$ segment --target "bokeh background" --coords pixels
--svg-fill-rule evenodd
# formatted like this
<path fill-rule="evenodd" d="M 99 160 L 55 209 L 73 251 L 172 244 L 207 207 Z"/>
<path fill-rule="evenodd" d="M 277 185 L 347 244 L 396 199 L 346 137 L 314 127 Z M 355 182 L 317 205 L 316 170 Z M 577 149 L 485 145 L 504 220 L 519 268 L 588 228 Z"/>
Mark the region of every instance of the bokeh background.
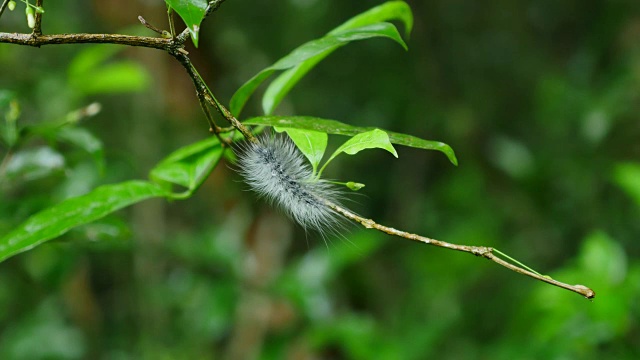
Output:
<path fill-rule="evenodd" d="M 305 232 L 249 193 L 229 163 L 221 163 L 193 198 L 181 202 L 147 201 L 0 263 L 0 359 L 639 359 L 640 355 L 640 5 L 637 1 L 519 1 L 408 1 L 416 18 L 407 53 L 389 40 L 367 40 L 340 49 L 317 67 L 292 92 L 276 113 L 319 116 L 362 126 L 373 126 L 448 143 L 456 152 L 460 166 L 454 167 L 441 153 L 398 147 L 399 160 L 380 150 L 339 158 L 328 171 L 328 177 L 367 184 L 351 205 L 358 213 L 394 227 L 458 244 L 493 246 L 562 281 L 590 286 L 598 293 L 595 302 L 521 276 L 484 260 L 349 226 L 344 238 L 326 239 Z M 47 46 L 40 49 L 0 44 L 0 90 L 17 95 L 21 111 L 18 123 L 30 135 L 19 148 L 23 163 L 4 167 L 0 182 L 0 233 L 5 233 L 40 209 L 103 184 L 144 177 L 152 166 L 173 150 L 209 135 L 189 78 L 175 60 L 157 50 L 88 45 Z M 203 24 L 199 49 L 189 48 L 194 64 L 224 103 L 243 82 L 300 44 L 323 35 L 337 25 L 382 1 L 294 0 L 271 2 L 229 0 Z M 62 1 L 45 1 L 44 33 L 103 32 L 151 35 L 136 19 L 139 14 L 162 29 L 167 26 L 163 0 Z M 79 127 L 94 137 L 86 141 L 64 141 L 51 135 L 59 122 L 82 117 Z M 0 32 L 28 32 L 21 4 L 16 12 L 2 14 Z M 259 96 L 253 98 L 242 116 L 260 115 Z M 98 102 L 102 111 L 86 118 L 76 111 Z M 346 138 L 330 137 L 330 146 L 336 146 Z M 2 143 L 0 158 L 9 151 Z"/>

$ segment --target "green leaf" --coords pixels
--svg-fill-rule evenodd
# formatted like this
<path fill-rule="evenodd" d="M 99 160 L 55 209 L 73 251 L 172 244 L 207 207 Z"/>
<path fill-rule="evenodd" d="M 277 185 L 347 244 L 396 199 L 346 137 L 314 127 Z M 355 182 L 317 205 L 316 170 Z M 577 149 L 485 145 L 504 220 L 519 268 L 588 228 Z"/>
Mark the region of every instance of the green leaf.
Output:
<path fill-rule="evenodd" d="M 18 102 L 14 93 L 7 90 L 0 90 L 0 139 L 9 147 L 13 147 L 18 142 L 19 134 L 17 123 L 21 110 Z"/>
<path fill-rule="evenodd" d="M 602 231 L 595 231 L 588 236 L 584 241 L 579 257 L 579 261 L 584 271 L 591 275 L 590 278 L 597 278 L 606 283 L 614 285 L 622 282 L 627 274 L 628 266 L 628 261 L 627 256 L 622 246 Z"/>
<path fill-rule="evenodd" d="M 65 167 L 65 158 L 59 153 L 46 145 L 41 147 L 27 149 L 16 152 L 10 159 L 7 164 L 5 170 L 5 175 L 7 179 L 19 179 L 22 181 L 30 181 L 46 177 L 55 172 L 60 171 Z"/>
<path fill-rule="evenodd" d="M 75 145 L 91 154 L 100 171 L 103 171 L 104 167 L 104 154 L 102 141 L 86 129 L 77 127 L 63 127 L 56 133 L 56 137 L 61 140 Z"/>
<path fill-rule="evenodd" d="M 262 116 L 248 119 L 243 122 L 246 125 L 275 126 L 286 128 L 293 128 L 313 130 L 330 134 L 352 136 L 375 129 L 371 127 L 358 127 L 346 124 L 339 121 L 305 116 Z M 391 143 L 401 145 L 417 148 L 440 151 L 445 154 L 454 165 L 458 165 L 457 159 L 453 150 L 450 146 L 444 143 L 436 141 L 425 140 L 409 135 L 384 130 L 388 135 Z"/>
<path fill-rule="evenodd" d="M 180 194 L 174 194 L 174 197 L 182 198 L 190 196 L 204 181 L 219 161 L 223 153 L 223 149 L 220 145 L 219 140 L 215 137 L 211 137 L 204 140 L 183 147 L 175 151 L 163 160 L 155 167 L 150 171 L 150 177 L 153 181 L 158 183 L 167 182 L 174 184 L 180 185 L 188 189 L 186 193 Z"/>
<path fill-rule="evenodd" d="M 328 137 L 326 133 L 309 130 L 290 128 L 273 127 L 277 132 L 281 132 L 285 131 L 292 140 L 301 151 L 305 155 L 312 165 L 314 174 L 315 174 L 318 166 L 325 152 L 328 140 Z"/>
<path fill-rule="evenodd" d="M 196 48 L 198 47 L 198 40 L 200 25 L 204 17 L 206 9 L 208 4 L 206 0 L 164 0 L 168 5 L 175 10 L 182 19 L 189 30 L 193 42 Z"/>
<path fill-rule="evenodd" d="M 389 38 L 399 43 L 406 49 L 406 45 L 400 36 L 393 24 L 381 22 L 352 29 L 347 29 L 337 32 L 329 34 L 321 38 L 306 43 L 300 46 L 284 57 L 279 60 L 270 67 L 264 69 L 244 84 L 233 96 L 230 102 L 230 110 L 237 117 L 249 98 L 257 88 L 264 81 L 277 70 L 285 70 L 299 65 L 306 61 L 321 56 L 316 63 L 338 48 L 354 41 L 377 37 L 384 37 Z M 274 107 L 280 101 L 270 95 L 265 94 L 265 99 L 269 98 L 274 101 Z M 271 112 L 265 108 L 265 113 Z M 264 103 L 263 99 L 263 108 L 265 107 Z"/>
<path fill-rule="evenodd" d="M 363 150 L 368 149 L 379 148 L 387 150 L 397 158 L 398 156 L 396 151 L 389 140 L 389 136 L 386 132 L 379 129 L 375 129 L 370 131 L 358 134 L 353 137 L 340 146 L 331 156 L 323 166 L 320 172 L 337 156 L 342 153 L 345 153 L 350 155 L 354 155 Z"/>
<path fill-rule="evenodd" d="M 62 235 L 74 227 L 94 221 L 122 208 L 149 198 L 167 196 L 166 192 L 156 185 L 148 182 L 140 181 L 129 181 L 123 183 L 99 187 L 87 194 L 66 200 L 51 207 L 37 213 L 6 235 L 0 238 L 0 261 L 24 251 L 31 249 L 44 242 Z"/>
<path fill-rule="evenodd" d="M 102 66 L 96 71 L 90 74 L 86 74 L 81 78 L 73 79 L 72 85 L 78 91 L 84 95 L 109 93 L 118 93 L 137 92 L 145 90 L 150 85 L 150 78 L 147 72 L 140 64 L 130 61 L 122 61 L 117 63 Z"/>
<path fill-rule="evenodd" d="M 346 30 L 354 29 L 389 20 L 399 20 L 403 22 L 407 38 L 411 31 L 413 23 L 413 16 L 410 8 L 404 1 L 390 1 L 367 11 L 352 18 L 330 32 L 329 35 L 334 35 Z M 267 89 L 263 98 L 263 109 L 266 115 L 271 114 L 281 101 L 298 82 L 318 63 L 338 48 L 338 45 L 300 63 L 293 68 L 283 73 L 271 83 Z M 402 42 L 403 47 L 406 49 L 406 45 Z"/>
<path fill-rule="evenodd" d="M 70 85 L 78 92 L 83 95 L 106 93 L 116 93 L 141 91 L 147 88 L 151 81 L 148 72 L 138 63 L 131 61 L 121 61 L 105 64 L 105 62 L 116 55 L 121 49 L 116 47 L 99 44 L 91 46 L 79 53 L 73 60 L 68 68 L 68 77 Z"/>
<path fill-rule="evenodd" d="M 411 9 L 407 3 L 403 1 L 389 1 L 385 3 L 370 9 L 350 19 L 330 32 L 330 34 L 341 31 L 355 28 L 383 21 L 396 20 L 403 22 L 405 29 L 405 36 L 408 37 L 412 29 L 413 23 L 413 17 Z"/>
<path fill-rule="evenodd" d="M 389 140 L 389 135 L 384 131 L 379 129 L 375 129 L 368 132 L 362 133 L 355 136 L 346 142 L 336 150 L 332 156 L 332 158 L 341 152 L 353 155 L 365 149 L 378 148 L 384 149 L 390 152 L 397 158 L 399 156 Z"/>
<path fill-rule="evenodd" d="M 617 184 L 635 201 L 638 206 L 640 206 L 640 163 L 632 163 L 621 163 L 616 166 L 614 172 L 614 179 Z"/>
<path fill-rule="evenodd" d="M 10 103 L 15 100 L 16 96 L 14 92 L 9 90 L 0 89 L 0 111 L 5 111 L 5 108 L 8 108 Z"/>

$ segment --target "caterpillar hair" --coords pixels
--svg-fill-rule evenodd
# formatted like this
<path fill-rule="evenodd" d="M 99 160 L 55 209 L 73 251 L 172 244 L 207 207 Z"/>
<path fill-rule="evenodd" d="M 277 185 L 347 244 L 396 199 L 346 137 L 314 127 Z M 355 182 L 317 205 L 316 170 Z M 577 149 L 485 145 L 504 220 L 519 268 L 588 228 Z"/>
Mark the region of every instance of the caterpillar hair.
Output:
<path fill-rule="evenodd" d="M 288 137 L 276 135 L 263 135 L 255 142 L 245 141 L 239 150 L 238 157 L 239 173 L 244 177 L 245 181 L 258 195 L 282 210 L 306 230 L 311 229 L 317 231 L 324 237 L 326 233 L 337 233 L 338 229 L 342 227 L 341 217 L 330 208 L 327 204 L 334 204 L 339 205 L 340 191 L 332 184 L 324 180 L 315 178 L 311 167 L 300 152 Z"/>

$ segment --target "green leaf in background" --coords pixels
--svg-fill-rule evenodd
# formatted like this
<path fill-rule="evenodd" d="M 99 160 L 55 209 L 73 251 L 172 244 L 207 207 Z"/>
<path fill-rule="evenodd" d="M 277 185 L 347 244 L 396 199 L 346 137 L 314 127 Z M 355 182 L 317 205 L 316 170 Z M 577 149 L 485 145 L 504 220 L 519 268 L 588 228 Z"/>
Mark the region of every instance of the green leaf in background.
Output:
<path fill-rule="evenodd" d="M 14 92 L 9 90 L 1 89 L 0 90 L 0 111 L 4 111 L 8 108 L 11 101 L 15 100 L 16 96 Z"/>
<path fill-rule="evenodd" d="M 9 159 L 5 168 L 5 173 L 6 179 L 12 180 L 29 181 L 46 177 L 53 173 L 62 171 L 65 165 L 65 159 L 63 155 L 50 147 L 46 146 L 40 146 L 42 147 L 30 148 L 18 151 Z"/>
<path fill-rule="evenodd" d="M 579 260 L 580 264 L 586 273 L 590 274 L 590 280 L 601 279 L 604 284 L 615 285 L 621 283 L 627 274 L 628 266 L 627 256 L 621 245 L 602 231 L 593 231 L 584 241 Z"/>
<path fill-rule="evenodd" d="M 246 125 L 275 126 L 286 128 L 293 128 L 313 130 L 330 134 L 352 136 L 375 129 L 371 127 L 357 127 L 334 120 L 303 116 L 262 116 L 248 119 L 242 122 Z M 425 140 L 409 135 L 383 130 L 388 134 L 390 143 L 429 150 L 436 150 L 445 154 L 454 165 L 458 165 L 457 159 L 453 150 L 450 146 L 444 143 L 436 141 Z"/>
<path fill-rule="evenodd" d="M 640 163 L 630 163 L 621 163 L 616 166 L 614 172 L 614 179 L 617 184 L 635 201 L 638 206 L 640 206 Z"/>
<path fill-rule="evenodd" d="M 102 141 L 86 129 L 77 127 L 63 127 L 56 133 L 56 137 L 60 140 L 70 143 L 82 149 L 91 154 L 101 173 L 104 169 L 104 153 Z"/>
<path fill-rule="evenodd" d="M 206 0 L 164 0 L 168 5 L 175 10 L 182 19 L 190 32 L 192 40 L 196 48 L 198 47 L 198 40 L 200 25 L 204 17 L 206 8 L 208 4 Z"/>
<path fill-rule="evenodd" d="M 390 20 L 398 20 L 403 22 L 407 38 L 411 31 L 413 23 L 413 17 L 410 7 L 403 1 L 391 1 L 373 8 L 352 18 L 330 32 L 329 35 L 335 35 L 347 30 L 354 29 Z M 338 48 L 339 46 L 329 48 L 315 56 L 304 61 L 279 76 L 270 84 L 265 93 L 263 99 L 263 110 L 267 115 L 271 114 L 281 101 L 298 82 L 318 63 Z M 406 45 L 402 42 L 403 47 L 406 49 Z"/>
<path fill-rule="evenodd" d="M 329 34 L 321 38 L 306 43 L 300 46 L 284 57 L 279 60 L 271 66 L 264 69 L 240 87 L 233 96 L 230 102 L 230 110 L 235 116 L 239 116 L 242 109 L 250 96 L 254 93 L 258 86 L 277 70 L 285 70 L 301 64 L 305 61 L 316 57 L 322 55 L 320 60 L 336 49 L 349 43 L 355 41 L 378 37 L 390 38 L 400 44 L 406 49 L 406 45 L 393 24 L 380 22 L 352 29 L 348 29 L 334 33 Z M 275 99 L 276 93 L 269 95 L 265 94 L 265 98 L 274 99 L 273 106 L 277 105 Z M 266 108 L 265 113 L 271 113 Z"/>
<path fill-rule="evenodd" d="M 164 197 L 168 195 L 164 190 L 152 183 L 141 181 L 129 181 L 122 183 L 99 187 L 87 194 L 66 200 L 35 214 L 12 231 L 0 238 L 0 261 L 24 251 L 28 250 L 46 241 L 59 237 L 74 227 L 94 221 L 122 208 L 153 197 Z"/>
<path fill-rule="evenodd" d="M 312 318 L 322 318 L 324 311 L 317 303 L 318 296 L 325 296 L 328 284 L 340 277 L 349 266 L 368 257 L 380 250 L 384 243 L 382 233 L 368 232 L 364 230 L 358 230 L 350 235 L 350 239 L 357 247 L 345 241 L 331 243 L 331 253 L 322 248 L 312 249 L 295 261 L 290 262 L 274 285 L 274 290 L 280 294 L 286 297 L 302 310 L 305 316 Z"/>
<path fill-rule="evenodd" d="M 223 149 L 220 145 L 219 140 L 215 137 L 211 137 L 204 140 L 188 145 L 177 150 L 168 156 L 150 171 L 150 177 L 153 181 L 158 183 L 167 182 L 185 187 L 188 189 L 186 193 L 173 195 L 174 198 L 182 198 L 190 196 L 204 181 L 219 161 L 223 154 Z"/>
<path fill-rule="evenodd" d="M 73 59 L 68 68 L 68 77 L 70 86 L 80 94 L 85 95 L 104 93 L 117 93 L 142 91 L 149 86 L 151 79 L 148 73 L 143 66 L 136 62 L 132 61 L 122 61 L 105 63 L 123 49 L 121 48 L 101 44 L 91 46 L 83 50 Z"/>
<path fill-rule="evenodd" d="M 278 132 L 286 132 L 296 145 L 307 158 L 312 165 L 314 175 L 316 174 L 317 168 L 325 152 L 328 140 L 328 137 L 326 133 L 309 130 L 290 128 L 273 127 Z"/>
<path fill-rule="evenodd" d="M 12 91 L 4 90 L 0 90 L 0 140 L 4 142 L 9 147 L 13 147 L 17 142 L 19 137 L 19 133 L 17 125 L 17 121 L 21 112 L 20 107 L 15 95 Z"/>
<path fill-rule="evenodd" d="M 325 163 L 320 171 L 320 174 L 326 166 L 337 156 L 342 153 L 345 153 L 350 155 L 354 155 L 363 150 L 368 149 L 378 148 L 387 150 L 397 158 L 398 155 L 395 149 L 392 145 L 386 132 L 379 129 L 375 129 L 370 131 L 358 134 L 347 141 L 338 148 Z"/>

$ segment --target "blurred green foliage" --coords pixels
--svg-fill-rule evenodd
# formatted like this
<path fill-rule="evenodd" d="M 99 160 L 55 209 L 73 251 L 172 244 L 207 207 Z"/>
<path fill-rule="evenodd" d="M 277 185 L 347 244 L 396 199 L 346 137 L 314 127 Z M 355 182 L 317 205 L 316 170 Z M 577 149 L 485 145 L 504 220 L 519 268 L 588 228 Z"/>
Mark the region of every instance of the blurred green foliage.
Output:
<path fill-rule="evenodd" d="M 441 1 L 410 1 L 415 20 L 407 54 L 385 41 L 362 42 L 339 50 L 313 70 L 282 102 L 276 113 L 320 116 L 359 126 L 373 126 L 446 142 L 455 149 L 461 166 L 455 168 L 441 154 L 399 147 L 397 161 L 381 151 L 337 160 L 328 176 L 367 183 L 353 206 L 357 212 L 395 227 L 460 244 L 495 246 L 556 279 L 590 286 L 598 293 L 594 302 L 518 275 L 469 256 L 407 242 L 351 227 L 344 238 L 322 240 L 297 228 L 253 198 L 227 166 L 218 166 L 194 197 L 184 202 L 148 201 L 126 211 L 71 231 L 60 239 L 0 263 L 0 359 L 78 359 L 309 358 L 388 359 L 565 358 L 632 359 L 640 357 L 640 200 L 640 75 L 640 5 L 634 1 L 562 1 L 485 2 Z M 106 184 L 142 176 L 174 149 L 207 137 L 207 126 L 187 76 L 169 57 L 154 50 L 88 45 L 29 48 L 0 43 L 0 209 L 0 234 L 5 234 L 40 209 Z M 380 2 L 294 0 L 253 5 L 229 0 L 202 27 L 198 49 L 189 49 L 194 62 L 220 99 L 227 99 L 251 76 L 301 44 Z M 131 33 L 120 28 L 134 25 L 139 14 L 162 29 L 166 14 L 163 2 L 81 2 L 69 0 L 46 4 L 45 33 L 98 32 Z M 23 13 L 3 13 L 0 32 L 27 31 Z M 247 117 L 261 114 L 259 101 L 252 99 L 243 110 Z"/>

